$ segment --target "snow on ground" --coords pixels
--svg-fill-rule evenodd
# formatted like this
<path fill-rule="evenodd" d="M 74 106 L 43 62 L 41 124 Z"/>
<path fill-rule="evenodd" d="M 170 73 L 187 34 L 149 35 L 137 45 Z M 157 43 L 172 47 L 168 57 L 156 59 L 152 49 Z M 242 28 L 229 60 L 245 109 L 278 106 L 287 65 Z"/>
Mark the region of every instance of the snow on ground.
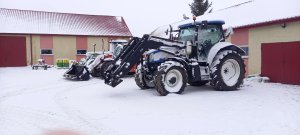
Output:
<path fill-rule="evenodd" d="M 81 135 L 132 135 L 136 134 L 145 135 L 243 135 L 293 135 L 300 134 L 300 86 L 287 85 L 270 83 L 263 83 L 245 82 L 244 87 L 237 91 L 232 91 L 226 92 L 214 91 L 210 86 L 198 87 L 188 86 L 185 92 L 181 95 L 172 94 L 165 97 L 158 96 L 155 90 L 139 90 L 132 78 L 125 78 L 123 83 L 115 88 L 105 85 L 103 80 L 93 78 L 89 81 L 72 81 L 63 79 L 62 75 L 66 70 L 50 69 L 46 71 L 42 70 L 33 70 L 29 67 L 21 68 L 0 68 L 0 135 L 45 135 L 52 131 L 78 132 Z"/>

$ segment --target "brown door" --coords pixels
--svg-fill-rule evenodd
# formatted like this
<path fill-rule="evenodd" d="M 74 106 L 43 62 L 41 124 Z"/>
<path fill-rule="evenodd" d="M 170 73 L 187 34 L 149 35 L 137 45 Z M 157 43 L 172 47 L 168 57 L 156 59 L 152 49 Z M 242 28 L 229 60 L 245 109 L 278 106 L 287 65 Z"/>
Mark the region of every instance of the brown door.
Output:
<path fill-rule="evenodd" d="M 290 84 L 295 84 L 299 85 L 300 83 L 300 42 L 284 42 L 282 43 L 268 43 L 262 44 L 262 75 L 265 76 L 270 77 L 271 82 L 276 82 Z"/>
<path fill-rule="evenodd" d="M 5 36 L 0 36 L 0 67 L 12 67 L 27 66 L 26 61 L 26 38 L 24 37 Z"/>

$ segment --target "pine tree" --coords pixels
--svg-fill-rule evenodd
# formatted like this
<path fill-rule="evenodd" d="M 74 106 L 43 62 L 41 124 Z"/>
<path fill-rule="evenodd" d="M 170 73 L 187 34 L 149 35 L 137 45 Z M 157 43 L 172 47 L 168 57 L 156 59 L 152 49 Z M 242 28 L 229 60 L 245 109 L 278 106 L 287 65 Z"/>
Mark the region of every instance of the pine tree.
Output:
<path fill-rule="evenodd" d="M 202 15 L 211 7 L 212 3 L 213 2 L 208 2 L 208 0 L 194 0 L 194 2 L 190 4 L 189 5 L 191 9 L 191 13 L 196 16 L 198 16 Z M 208 11 L 210 12 L 213 10 L 211 9 Z"/>

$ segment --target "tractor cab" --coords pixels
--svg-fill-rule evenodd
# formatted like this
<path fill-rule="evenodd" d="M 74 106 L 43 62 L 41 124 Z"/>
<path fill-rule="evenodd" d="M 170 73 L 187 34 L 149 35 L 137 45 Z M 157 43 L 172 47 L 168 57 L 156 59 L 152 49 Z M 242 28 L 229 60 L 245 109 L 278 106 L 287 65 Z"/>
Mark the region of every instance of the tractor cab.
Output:
<path fill-rule="evenodd" d="M 186 51 L 189 58 L 197 58 L 199 63 L 200 62 L 205 62 L 207 61 L 207 57 L 210 50 L 214 45 L 220 42 L 224 42 L 225 40 L 224 34 L 223 32 L 222 25 L 226 22 L 222 21 L 205 21 L 199 22 L 197 21 L 193 23 L 184 24 L 179 26 L 179 31 L 178 40 L 182 42 L 187 46 L 187 50 Z"/>
<path fill-rule="evenodd" d="M 116 48 L 120 45 L 123 45 L 121 46 L 126 45 L 127 45 L 128 41 L 126 40 L 113 40 L 109 42 L 110 44 L 109 52 L 110 50 L 110 52 L 114 52 Z"/>

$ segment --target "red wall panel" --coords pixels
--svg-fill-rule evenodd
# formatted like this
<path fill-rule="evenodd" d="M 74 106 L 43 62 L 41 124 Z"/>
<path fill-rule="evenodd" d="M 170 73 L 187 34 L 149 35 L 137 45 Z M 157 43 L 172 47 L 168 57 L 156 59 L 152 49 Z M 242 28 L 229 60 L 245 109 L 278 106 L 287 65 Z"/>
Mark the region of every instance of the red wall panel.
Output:
<path fill-rule="evenodd" d="M 53 36 L 51 35 L 40 35 L 40 48 L 43 49 L 53 49 Z M 54 58 L 53 57 L 55 56 L 51 55 L 45 55 L 41 54 L 40 57 L 40 58 L 45 60 L 45 63 L 49 65 L 53 65 L 54 61 L 53 60 Z"/>
<path fill-rule="evenodd" d="M 54 61 L 53 55 L 41 55 L 41 59 L 44 59 L 46 64 L 51 65 L 53 65 Z"/>
<path fill-rule="evenodd" d="M 40 35 L 40 48 L 43 49 L 53 49 L 53 36 L 49 35 Z"/>
<path fill-rule="evenodd" d="M 79 50 L 87 50 L 87 37 L 81 36 L 77 36 L 76 39 L 76 49 Z"/>
<path fill-rule="evenodd" d="M 234 29 L 234 33 L 231 37 L 231 41 L 233 44 L 240 45 L 248 45 L 249 30 L 247 29 Z"/>
<path fill-rule="evenodd" d="M 26 59 L 26 37 L 8 36 L 0 36 L 0 67 L 12 67 L 27 66 Z"/>
<path fill-rule="evenodd" d="M 283 43 L 270 43 L 262 44 L 262 75 L 265 76 L 270 77 L 271 81 L 273 82 L 277 82 L 289 84 L 300 84 L 300 59 L 299 61 L 300 55 L 300 42 L 285 42 Z"/>

